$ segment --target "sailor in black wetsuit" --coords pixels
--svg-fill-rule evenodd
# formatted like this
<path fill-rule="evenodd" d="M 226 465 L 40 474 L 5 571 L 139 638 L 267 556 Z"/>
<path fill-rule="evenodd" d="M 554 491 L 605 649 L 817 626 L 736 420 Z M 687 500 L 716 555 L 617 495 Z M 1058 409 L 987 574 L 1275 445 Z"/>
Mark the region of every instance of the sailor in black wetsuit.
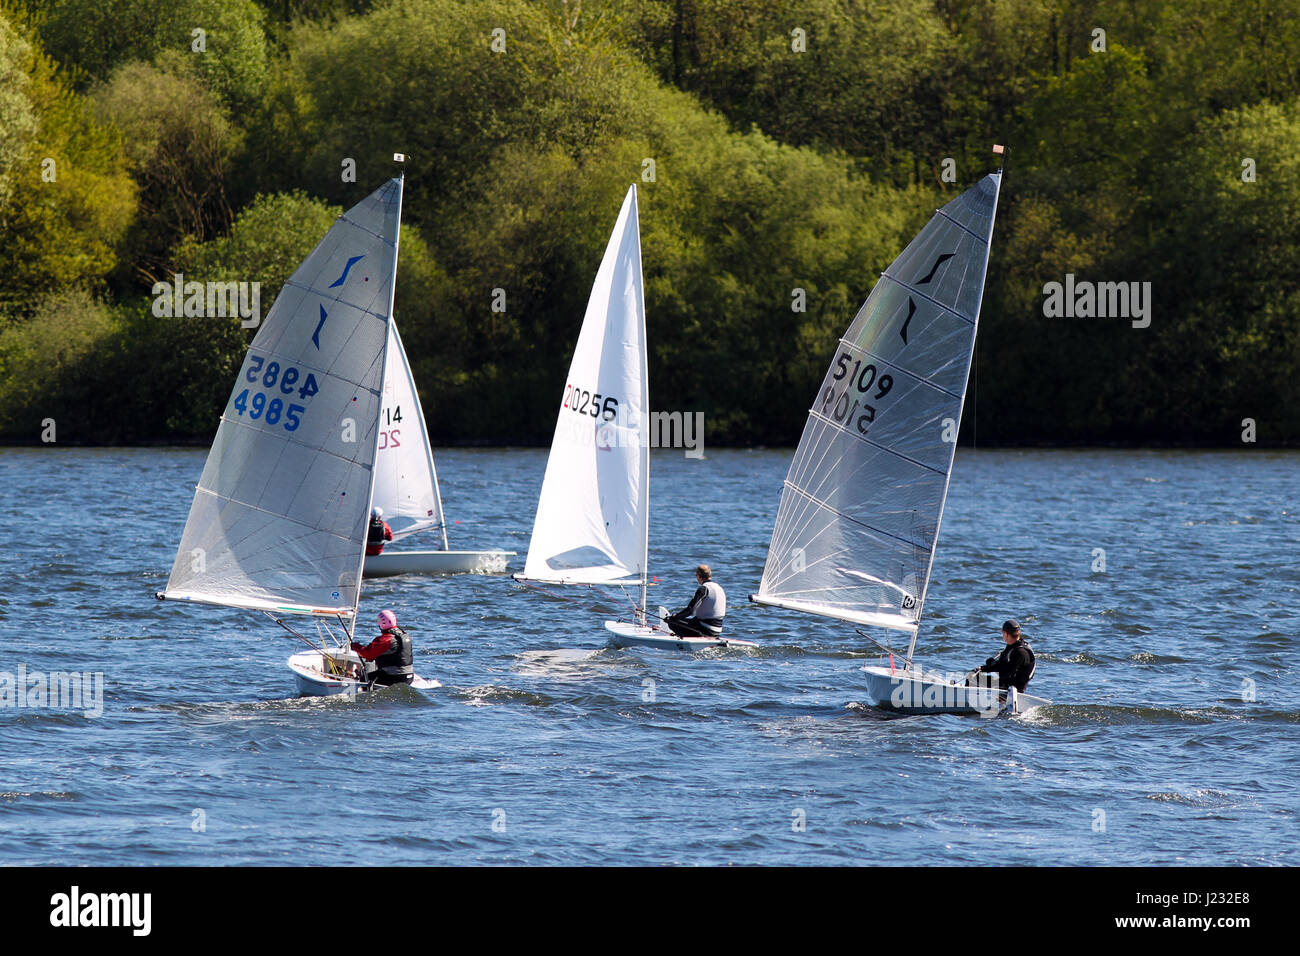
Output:
<path fill-rule="evenodd" d="M 985 674 L 996 675 L 997 681 L 996 686 L 1002 689 L 1013 687 L 1019 692 L 1024 692 L 1026 685 L 1032 677 L 1036 666 L 1035 657 L 1029 645 L 1021 635 L 1020 625 L 1014 620 L 1007 620 L 1002 627 L 1002 638 L 1006 645 L 997 657 L 988 659 L 985 664 L 976 669 L 975 674 Z"/>
<path fill-rule="evenodd" d="M 721 586 L 711 580 L 711 568 L 703 564 L 696 568 L 698 587 L 689 604 L 681 611 L 667 618 L 666 622 L 674 635 L 716 637 L 721 634 L 726 608 L 726 596 Z"/>

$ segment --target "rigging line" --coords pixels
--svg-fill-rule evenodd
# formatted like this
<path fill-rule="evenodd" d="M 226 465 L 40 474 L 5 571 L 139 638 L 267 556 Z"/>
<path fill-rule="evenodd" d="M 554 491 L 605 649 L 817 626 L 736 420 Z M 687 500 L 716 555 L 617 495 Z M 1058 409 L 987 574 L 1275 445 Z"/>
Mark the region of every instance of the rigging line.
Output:
<path fill-rule="evenodd" d="M 641 608 L 641 615 L 643 618 L 643 625 L 655 631 L 669 633 L 669 630 L 658 625 L 649 623 L 650 619 L 648 613 L 648 608 Z M 632 608 L 633 612 L 634 624 L 638 609 L 636 602 L 627 594 L 625 585 L 620 582 L 619 586 Z"/>
<path fill-rule="evenodd" d="M 282 620 L 276 617 L 270 611 L 263 611 L 263 613 L 293 636 L 301 640 L 314 650 L 318 649 L 312 641 L 289 626 Z M 324 651 L 323 641 L 320 650 Z"/>
<path fill-rule="evenodd" d="M 904 660 L 910 669 L 913 660 L 905 654 L 890 647 L 882 643 L 860 629 L 854 628 L 855 632 L 890 654 L 899 656 Z"/>
<path fill-rule="evenodd" d="M 566 602 L 576 604 L 583 603 L 570 596 L 548 590 L 535 584 L 532 579 L 525 579 L 515 578 L 514 580 L 527 588 L 544 594 L 555 599 Z"/>

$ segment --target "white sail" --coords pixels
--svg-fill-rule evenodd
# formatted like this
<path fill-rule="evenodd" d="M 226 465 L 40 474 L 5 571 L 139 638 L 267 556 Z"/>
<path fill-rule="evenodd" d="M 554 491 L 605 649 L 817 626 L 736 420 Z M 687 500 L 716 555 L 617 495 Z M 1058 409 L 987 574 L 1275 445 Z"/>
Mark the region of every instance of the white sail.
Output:
<path fill-rule="evenodd" d="M 417 532 L 436 529 L 442 530 L 443 545 L 446 549 L 445 524 L 435 469 L 423 414 L 407 357 L 395 324 L 390 321 L 383 404 L 380 419 L 372 504 L 381 508 L 396 540 Z"/>
<path fill-rule="evenodd" d="M 356 608 L 371 494 L 400 219 L 401 182 L 395 178 L 342 215 L 284 286 L 249 349 L 228 402 L 198 486 L 164 598 L 284 612 L 354 615 Z"/>
<path fill-rule="evenodd" d="M 645 431 L 648 424 L 648 384 L 644 300 L 636 188 L 629 188 L 596 277 L 564 389 L 524 571 L 522 578 L 553 582 L 603 584 L 645 580 L 648 533 L 649 450 Z"/>
<path fill-rule="evenodd" d="M 756 602 L 915 633 L 923 606 L 952 465 L 978 321 L 1000 180 L 992 173 L 943 207 L 883 274 L 838 346 L 816 396 L 785 484 Z"/>

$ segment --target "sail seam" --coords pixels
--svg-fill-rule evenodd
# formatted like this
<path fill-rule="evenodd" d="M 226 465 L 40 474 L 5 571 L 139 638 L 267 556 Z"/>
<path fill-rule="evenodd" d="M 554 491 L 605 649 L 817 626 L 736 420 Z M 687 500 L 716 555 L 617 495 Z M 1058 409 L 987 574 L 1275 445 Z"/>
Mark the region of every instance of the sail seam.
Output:
<path fill-rule="evenodd" d="M 903 374 L 918 382 L 925 384 L 955 399 L 960 400 L 962 396 L 949 390 L 929 379 L 892 362 L 879 354 L 854 343 L 845 338 L 841 338 L 840 343 L 846 347 L 870 357 L 887 366 L 892 370 Z"/>
<path fill-rule="evenodd" d="M 788 481 L 784 482 L 787 487 L 818 505 L 846 520 L 865 528 L 873 532 L 890 538 L 915 548 L 921 548 L 928 551 L 929 547 L 872 526 L 863 521 L 843 512 Z"/>
<path fill-rule="evenodd" d="M 959 311 L 941 302 L 891 274 L 887 270 L 880 275 L 901 286 L 909 292 L 922 298 L 944 311 L 948 312 L 962 319 L 972 326 L 976 324 L 976 320 L 968 317 Z"/>
<path fill-rule="evenodd" d="M 977 234 L 971 229 L 948 214 L 942 209 L 937 209 L 936 214 L 942 216 L 954 225 L 961 229 L 983 244 L 987 245 L 987 240 Z"/>
<path fill-rule="evenodd" d="M 335 296 L 329 295 L 310 286 L 295 282 L 290 279 L 285 281 L 284 285 L 293 287 L 318 296 L 328 301 L 339 303 L 350 308 L 354 308 L 363 313 L 379 319 L 387 323 L 390 318 L 389 314 L 377 312 L 371 309 L 343 299 L 342 292 Z"/>
<path fill-rule="evenodd" d="M 947 475 L 945 471 L 912 458 L 896 450 L 874 441 L 865 435 L 857 434 L 814 409 L 809 410 L 810 417 L 815 418 L 838 429 L 850 437 L 868 444 L 910 463 L 939 475 Z"/>
<path fill-rule="evenodd" d="M 301 527 L 310 529 L 313 533 L 324 534 L 348 544 L 352 543 L 350 538 L 329 530 L 311 525 L 305 522 L 281 513 L 271 511 L 230 496 L 221 494 L 198 484 L 195 491 L 207 494 L 219 500 L 236 504 L 254 511 L 288 521 Z"/>
<path fill-rule="evenodd" d="M 286 445 L 294 445 L 298 447 L 308 449 L 315 453 L 322 453 L 367 470 L 373 469 L 373 464 L 367 465 L 352 458 L 348 458 L 325 447 L 310 444 L 287 435 L 283 436 L 272 434 L 268 436 L 279 440 Z M 237 419 L 230 419 L 224 413 L 221 417 L 221 422 L 259 431 L 253 424 Z M 370 391 L 374 396 L 379 394 L 372 389 L 362 386 L 363 390 Z"/>

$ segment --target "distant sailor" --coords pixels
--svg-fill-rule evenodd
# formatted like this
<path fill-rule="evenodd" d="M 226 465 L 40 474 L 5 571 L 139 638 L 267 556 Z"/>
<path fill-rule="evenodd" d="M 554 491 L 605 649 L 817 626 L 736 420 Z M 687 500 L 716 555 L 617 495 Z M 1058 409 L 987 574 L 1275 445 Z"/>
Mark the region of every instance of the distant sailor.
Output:
<path fill-rule="evenodd" d="M 711 568 L 703 563 L 696 568 L 698 587 L 687 607 L 666 619 L 673 634 L 680 636 L 696 636 L 715 637 L 721 634 L 726 608 L 726 597 L 723 588 L 712 580 Z"/>
<path fill-rule="evenodd" d="M 367 645 L 363 646 L 355 642 L 350 646 L 363 660 L 371 664 L 366 673 L 375 684 L 387 686 L 395 684 L 411 684 L 414 678 L 412 642 L 408 634 L 398 626 L 395 614 L 392 610 L 385 609 L 379 613 L 378 620 L 381 633 Z"/>
<path fill-rule="evenodd" d="M 378 555 L 382 553 L 385 541 L 393 541 L 393 534 L 391 528 L 383 519 L 383 511 L 381 507 L 372 508 L 365 554 L 369 556 Z"/>
<path fill-rule="evenodd" d="M 975 674 L 997 674 L 997 687 L 1004 689 L 1013 687 L 1019 692 L 1023 693 L 1027 684 L 1032 677 L 1036 666 L 1035 657 L 1029 645 L 1022 636 L 1019 623 L 1013 619 L 1003 623 L 1001 636 L 1006 646 L 997 657 L 988 659 L 985 664 L 976 669 Z"/>

